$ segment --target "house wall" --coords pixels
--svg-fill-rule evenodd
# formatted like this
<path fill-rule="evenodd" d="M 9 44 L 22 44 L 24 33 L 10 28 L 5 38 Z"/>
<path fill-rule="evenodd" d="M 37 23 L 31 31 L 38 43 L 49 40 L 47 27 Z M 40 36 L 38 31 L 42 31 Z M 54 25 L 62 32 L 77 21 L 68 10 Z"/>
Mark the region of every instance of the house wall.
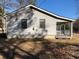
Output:
<path fill-rule="evenodd" d="M 5 34 L 6 32 L 6 19 L 4 18 L 2 22 L 3 24 L 3 28 Z"/>
<path fill-rule="evenodd" d="M 0 27 L 1 25 L 0 29 L 0 33 L 6 33 L 6 27 L 5 24 L 6 26 L 5 19 L 6 18 L 0 17 L 0 18 Z"/>
<path fill-rule="evenodd" d="M 46 20 L 46 24 L 47 36 L 46 38 L 51 38 L 49 37 L 55 38 L 56 32 L 56 23 L 59 22 L 66 22 L 66 21 L 58 19 L 55 18 L 47 15 L 36 10 L 32 9 L 34 14 L 33 17 L 36 18 L 37 18 L 35 22 L 36 23 L 35 27 L 39 28 L 40 19 L 45 19 Z"/>
<path fill-rule="evenodd" d="M 17 20 L 16 21 L 16 16 L 12 16 L 12 18 L 10 17 L 7 18 L 7 30 L 8 38 L 14 38 L 18 36 L 22 37 L 21 36 L 22 34 L 23 37 L 27 37 L 25 36 L 30 37 L 30 35 L 35 33 L 37 30 L 38 34 L 40 32 L 39 29 L 40 31 L 39 25 L 40 27 L 40 19 L 45 19 L 46 21 L 45 20 L 46 24 L 46 30 L 47 30 L 46 34 L 46 38 L 51 37 L 55 38 L 56 32 L 56 23 L 59 22 L 65 22 L 62 20 L 60 20 L 53 17 L 47 15 L 34 9 L 33 9 L 27 13 L 26 12 L 30 9 L 26 10 L 28 9 L 24 9 L 18 12 Z M 28 19 L 30 20 L 29 21 L 31 20 L 32 22 L 33 23 L 28 25 L 31 25 L 27 27 L 29 28 L 23 29 L 20 27 L 21 23 L 22 18 L 23 19 Z M 31 12 L 34 14 L 32 15 L 30 16 L 30 13 L 31 15 Z M 30 17 L 30 19 L 29 18 L 29 15 Z M 20 14 L 19 15 L 19 13 L 20 13 Z M 37 35 L 37 34 L 36 33 L 36 35 Z"/>

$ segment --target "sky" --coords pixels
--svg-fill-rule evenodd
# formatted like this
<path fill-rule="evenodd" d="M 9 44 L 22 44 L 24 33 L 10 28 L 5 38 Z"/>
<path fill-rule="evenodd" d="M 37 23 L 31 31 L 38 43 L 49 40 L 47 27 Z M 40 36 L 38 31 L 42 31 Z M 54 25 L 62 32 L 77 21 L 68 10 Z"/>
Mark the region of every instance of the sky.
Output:
<path fill-rule="evenodd" d="M 41 8 L 48 11 L 57 15 L 62 16 L 69 18 L 76 19 L 77 17 L 76 13 L 77 9 L 76 11 L 77 7 L 76 9 L 76 4 L 75 0 L 37 0 L 37 1 L 36 5 Z M 14 10 L 10 10 L 8 11 L 12 11 Z M 16 1 L 14 0 L 13 0 L 14 2 Z"/>
<path fill-rule="evenodd" d="M 37 5 L 39 7 L 48 11 L 56 14 L 57 15 L 58 15 L 70 18 L 76 19 L 77 18 L 76 11 L 77 11 L 76 8 L 76 4 L 75 0 L 38 0 Z"/>

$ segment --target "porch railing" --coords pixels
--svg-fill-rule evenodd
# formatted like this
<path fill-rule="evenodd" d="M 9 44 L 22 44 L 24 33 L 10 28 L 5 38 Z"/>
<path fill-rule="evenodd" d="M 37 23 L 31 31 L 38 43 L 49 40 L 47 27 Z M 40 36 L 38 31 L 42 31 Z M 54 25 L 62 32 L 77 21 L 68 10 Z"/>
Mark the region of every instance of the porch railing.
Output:
<path fill-rule="evenodd" d="M 63 30 L 59 31 L 61 30 L 57 30 L 57 36 L 70 36 L 70 31 L 68 30 L 63 31 L 65 30 Z"/>

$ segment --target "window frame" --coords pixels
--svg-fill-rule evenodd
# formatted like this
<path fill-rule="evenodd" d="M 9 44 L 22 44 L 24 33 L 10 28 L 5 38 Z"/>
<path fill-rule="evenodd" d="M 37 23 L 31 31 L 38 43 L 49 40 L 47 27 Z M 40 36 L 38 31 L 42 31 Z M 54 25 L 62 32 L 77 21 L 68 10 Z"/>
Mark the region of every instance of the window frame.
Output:
<path fill-rule="evenodd" d="M 27 27 L 27 19 L 22 19 L 21 22 L 21 27 L 22 29 L 26 29 Z"/>
<path fill-rule="evenodd" d="M 47 28 L 46 27 L 46 23 L 45 25 L 46 22 L 45 19 L 40 19 L 40 26 L 39 27 L 43 29 Z"/>

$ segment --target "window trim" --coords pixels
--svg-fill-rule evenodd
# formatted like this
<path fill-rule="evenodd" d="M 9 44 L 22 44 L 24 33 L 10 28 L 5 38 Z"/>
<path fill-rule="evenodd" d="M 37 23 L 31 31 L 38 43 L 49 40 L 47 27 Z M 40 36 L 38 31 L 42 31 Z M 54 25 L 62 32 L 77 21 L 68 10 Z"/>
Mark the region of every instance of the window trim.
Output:
<path fill-rule="evenodd" d="M 26 29 L 27 27 L 27 19 L 22 19 L 21 22 L 21 27 L 22 29 Z M 26 26 L 25 27 L 25 25 L 26 25 Z"/>
<path fill-rule="evenodd" d="M 40 26 L 39 27 L 43 29 L 47 28 L 46 27 L 46 23 L 45 25 L 46 22 L 45 19 L 40 19 Z"/>

